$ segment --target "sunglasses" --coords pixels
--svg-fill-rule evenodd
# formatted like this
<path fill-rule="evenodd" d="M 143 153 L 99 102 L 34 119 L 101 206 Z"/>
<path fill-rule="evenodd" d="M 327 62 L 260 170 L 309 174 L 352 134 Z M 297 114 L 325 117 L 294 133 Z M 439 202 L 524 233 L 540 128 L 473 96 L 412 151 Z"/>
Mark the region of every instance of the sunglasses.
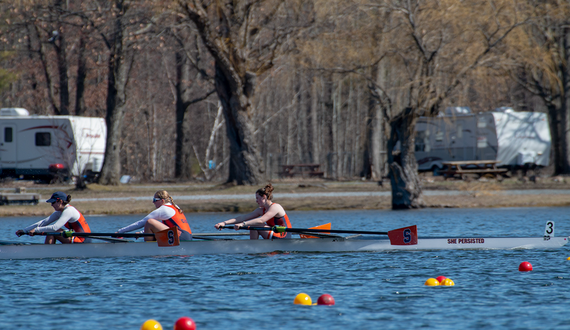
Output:
<path fill-rule="evenodd" d="M 153 203 L 159 201 L 163 199 L 160 198 L 153 198 L 152 202 L 153 200 Z"/>

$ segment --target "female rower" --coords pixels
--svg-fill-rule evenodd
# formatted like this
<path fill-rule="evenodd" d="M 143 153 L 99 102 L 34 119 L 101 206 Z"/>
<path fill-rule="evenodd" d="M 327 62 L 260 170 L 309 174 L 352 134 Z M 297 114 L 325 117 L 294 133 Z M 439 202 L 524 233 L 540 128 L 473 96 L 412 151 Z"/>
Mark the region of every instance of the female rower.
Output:
<path fill-rule="evenodd" d="M 64 228 L 71 229 L 75 232 L 81 232 L 90 233 L 91 231 L 83 215 L 74 207 L 68 204 L 71 200 L 71 195 L 67 195 L 62 192 L 55 192 L 46 202 L 51 204 L 55 211 L 48 217 L 23 229 L 16 232 L 17 237 L 27 234 L 33 237 L 35 233 L 56 232 L 63 232 Z M 55 244 L 57 240 L 64 244 L 75 243 L 85 243 L 91 242 L 91 238 L 79 237 L 75 237 L 69 238 L 60 236 L 48 235 L 45 240 L 45 244 Z"/>
<path fill-rule="evenodd" d="M 153 198 L 153 202 L 156 209 L 150 213 L 144 218 L 130 225 L 120 229 L 116 232 L 123 233 L 144 227 L 144 233 L 155 233 L 169 228 L 174 226 L 178 226 L 179 238 L 181 240 L 192 240 L 192 235 L 190 227 L 187 222 L 182 210 L 174 203 L 172 198 L 166 190 L 156 191 Z M 145 241 L 152 241 L 157 240 L 153 237 L 145 237 Z"/>
<path fill-rule="evenodd" d="M 216 224 L 215 228 L 220 229 L 229 224 L 234 224 L 234 228 L 237 230 L 243 227 L 265 227 L 269 228 L 275 226 L 285 226 L 291 229 L 291 224 L 285 211 L 282 206 L 276 203 L 272 202 L 272 193 L 274 189 L 270 183 L 263 188 L 258 189 L 256 192 L 256 201 L 259 206 L 256 210 L 246 215 L 239 216 Z M 291 233 L 275 233 L 272 231 L 250 230 L 250 239 L 258 239 L 261 235 L 264 239 L 283 238 L 291 238 Z"/>

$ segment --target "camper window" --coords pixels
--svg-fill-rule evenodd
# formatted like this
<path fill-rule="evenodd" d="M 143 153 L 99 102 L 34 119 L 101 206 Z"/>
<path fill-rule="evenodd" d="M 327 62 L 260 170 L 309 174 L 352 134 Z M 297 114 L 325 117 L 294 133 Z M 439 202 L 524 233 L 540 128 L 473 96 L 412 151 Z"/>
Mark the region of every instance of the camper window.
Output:
<path fill-rule="evenodd" d="M 4 142 L 12 142 L 13 140 L 13 128 L 11 127 L 5 127 L 4 136 Z"/>
<path fill-rule="evenodd" d="M 40 132 L 35 134 L 35 142 L 36 146 L 50 146 L 51 144 L 51 136 L 49 132 Z"/>

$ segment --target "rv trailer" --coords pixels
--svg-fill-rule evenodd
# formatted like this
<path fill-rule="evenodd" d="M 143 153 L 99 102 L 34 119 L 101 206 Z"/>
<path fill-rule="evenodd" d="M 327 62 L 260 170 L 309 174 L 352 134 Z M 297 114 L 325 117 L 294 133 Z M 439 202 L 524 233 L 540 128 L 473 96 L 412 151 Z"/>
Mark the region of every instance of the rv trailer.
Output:
<path fill-rule="evenodd" d="M 437 170 L 443 168 L 442 162 L 451 161 L 491 160 L 499 161 L 498 166 L 514 168 L 528 166 L 536 166 L 543 167 L 549 165 L 551 138 L 547 114 L 534 112 L 516 112 L 509 108 L 499 108 L 494 111 L 475 114 L 465 107 L 447 108 L 445 114 L 435 117 L 420 117 L 416 125 L 415 148 L 415 154 L 419 170 Z"/>
<path fill-rule="evenodd" d="M 33 179 L 51 180 L 56 177 L 68 178 L 72 176 L 83 176 L 88 180 L 93 178 L 100 172 L 103 162 L 105 150 L 107 129 L 104 118 L 96 118 L 76 116 L 57 116 L 29 115 L 27 110 L 20 108 L 1 108 L 0 113 L 0 177 L 17 177 Z"/>

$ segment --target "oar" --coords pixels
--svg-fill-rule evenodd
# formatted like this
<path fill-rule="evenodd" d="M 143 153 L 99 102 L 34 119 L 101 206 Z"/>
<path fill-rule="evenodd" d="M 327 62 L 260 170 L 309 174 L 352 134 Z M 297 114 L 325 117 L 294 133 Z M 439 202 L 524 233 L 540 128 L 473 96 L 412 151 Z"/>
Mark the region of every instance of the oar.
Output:
<path fill-rule="evenodd" d="M 88 233 L 80 232 L 64 231 L 62 232 L 33 232 L 33 236 L 37 235 L 42 236 L 60 236 L 68 238 L 75 236 L 78 237 L 103 236 L 120 238 L 123 237 L 132 237 L 136 238 L 141 237 L 153 237 L 156 235 L 153 233 Z M 25 233 L 29 235 L 28 231 Z"/>
<path fill-rule="evenodd" d="M 192 235 L 193 239 L 197 239 L 209 241 L 218 240 L 232 240 L 232 238 L 211 238 L 213 237 L 217 237 L 238 236 L 249 236 L 249 233 L 193 233 Z"/>
<path fill-rule="evenodd" d="M 239 229 L 247 230 L 268 231 L 272 231 L 280 233 L 284 232 L 301 233 L 335 233 L 358 234 L 383 235 L 388 235 L 391 245 L 416 245 L 418 240 L 417 231 L 417 225 L 392 230 L 387 232 L 371 231 L 340 230 L 324 229 L 296 228 L 288 228 L 283 226 L 265 227 L 240 227 Z M 234 228 L 234 226 L 226 226 L 223 228 Z"/>
<path fill-rule="evenodd" d="M 335 233 L 358 234 L 386 235 L 388 235 L 388 232 L 366 231 L 341 230 L 323 229 L 299 228 L 290 228 L 282 226 L 264 227 L 254 227 L 248 226 L 250 227 L 241 227 L 238 229 L 246 230 L 269 231 L 273 231 L 279 233 L 287 232 L 298 233 Z M 226 226 L 223 228 L 235 228 L 232 226 Z"/>
<path fill-rule="evenodd" d="M 206 237 L 209 236 L 249 236 L 249 233 L 223 233 L 219 232 L 221 233 L 197 233 L 193 234 L 193 237 L 200 236 Z"/>
<path fill-rule="evenodd" d="M 68 231 L 58 232 L 34 232 L 33 235 L 54 236 L 60 236 L 68 238 L 75 236 L 80 237 L 104 236 L 120 238 L 127 237 L 155 237 L 157 242 L 159 246 L 175 246 L 179 245 L 178 229 L 174 226 L 162 231 L 154 233 L 89 233 Z M 24 233 L 30 235 L 30 232 Z"/>

